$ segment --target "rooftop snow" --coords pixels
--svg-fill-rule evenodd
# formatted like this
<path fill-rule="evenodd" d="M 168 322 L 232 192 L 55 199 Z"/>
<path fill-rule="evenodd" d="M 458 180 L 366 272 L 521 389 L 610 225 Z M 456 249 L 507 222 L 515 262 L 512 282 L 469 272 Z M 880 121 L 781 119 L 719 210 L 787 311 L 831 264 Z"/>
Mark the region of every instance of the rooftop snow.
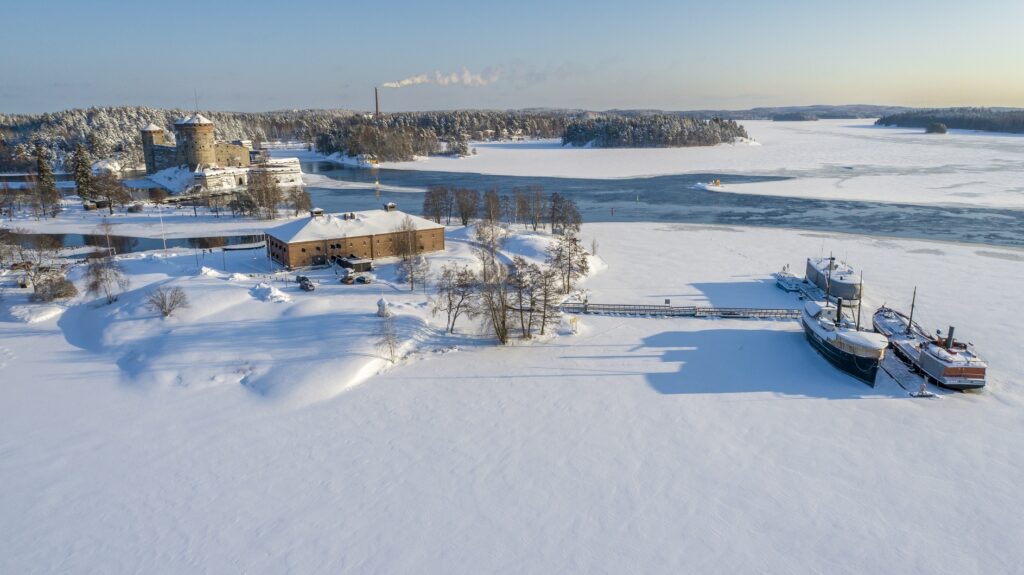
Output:
<path fill-rule="evenodd" d="M 336 239 L 344 237 L 357 237 L 390 233 L 400 226 L 405 217 L 409 216 L 417 230 L 440 229 L 444 227 L 423 218 L 398 211 L 386 211 L 382 209 L 358 212 L 348 212 L 356 217 L 347 219 L 330 214 L 314 217 L 307 217 L 267 230 L 267 234 L 285 243 L 290 243 Z"/>
<path fill-rule="evenodd" d="M 163 128 L 160 127 L 153 123 L 150 123 L 141 130 L 145 132 L 163 131 Z"/>
<path fill-rule="evenodd" d="M 197 112 L 195 115 L 186 117 L 175 122 L 175 125 L 191 125 L 212 124 L 212 122 Z"/>

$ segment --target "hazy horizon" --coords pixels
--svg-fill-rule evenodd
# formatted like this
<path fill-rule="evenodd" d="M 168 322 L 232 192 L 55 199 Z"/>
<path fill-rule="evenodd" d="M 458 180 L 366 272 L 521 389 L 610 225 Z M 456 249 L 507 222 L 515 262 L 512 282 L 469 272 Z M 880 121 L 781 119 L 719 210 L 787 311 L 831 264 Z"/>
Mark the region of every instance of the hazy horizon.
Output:
<path fill-rule="evenodd" d="M 896 4 L 870 0 L 855 6 L 818 5 L 793 1 L 768 5 L 742 0 L 713 4 L 640 2 L 595 4 L 574 0 L 557 4 L 528 1 L 506 6 L 463 5 L 445 0 L 429 5 L 386 1 L 370 6 L 304 0 L 286 6 L 258 0 L 239 7 L 184 0 L 172 4 L 142 5 L 115 0 L 81 4 L 58 0 L 43 7 L 22 3 L 3 8 L 5 42 L 20 52 L 0 62 L 0 112 L 37 113 L 95 106 L 139 105 L 160 108 L 194 108 L 217 110 L 248 112 L 299 109 L 371 110 L 374 86 L 379 86 L 384 111 L 553 108 L 578 109 L 741 110 L 758 107 L 803 106 L 831 102 L 914 107 L 980 106 L 1024 107 L 1024 76 L 1012 73 L 1024 48 L 1024 37 L 1014 28 L 1024 17 L 1024 5 L 984 0 L 971 4 L 913 1 Z"/>

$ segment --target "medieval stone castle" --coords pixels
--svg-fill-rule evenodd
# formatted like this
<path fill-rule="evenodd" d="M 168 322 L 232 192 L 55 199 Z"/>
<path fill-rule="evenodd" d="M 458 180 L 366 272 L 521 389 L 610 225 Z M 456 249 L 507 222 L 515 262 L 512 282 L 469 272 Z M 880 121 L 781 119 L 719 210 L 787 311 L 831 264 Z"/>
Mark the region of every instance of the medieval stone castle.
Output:
<path fill-rule="evenodd" d="M 174 125 L 175 136 L 173 140 L 164 129 L 152 123 L 142 129 L 142 143 L 147 175 L 153 175 L 170 168 L 187 168 L 193 175 L 193 185 L 200 185 L 209 190 L 240 188 L 247 184 L 249 175 L 255 171 L 263 171 L 273 174 L 278 183 L 284 186 L 302 186 L 301 170 L 297 158 L 283 158 L 269 159 L 262 150 L 253 150 L 251 142 L 239 140 L 231 142 L 216 141 L 213 122 L 198 113 L 191 116 L 178 120 Z"/>

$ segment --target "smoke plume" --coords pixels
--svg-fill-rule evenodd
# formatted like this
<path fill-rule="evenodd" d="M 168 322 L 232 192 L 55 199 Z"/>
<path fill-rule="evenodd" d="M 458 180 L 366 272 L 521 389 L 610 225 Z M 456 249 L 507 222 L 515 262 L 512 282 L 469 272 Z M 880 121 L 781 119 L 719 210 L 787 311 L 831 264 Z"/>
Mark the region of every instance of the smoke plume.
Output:
<path fill-rule="evenodd" d="M 498 72 L 485 73 L 473 73 L 464 67 L 461 73 L 455 72 L 446 74 L 436 71 L 431 75 L 421 74 L 393 82 L 382 83 L 381 87 L 394 89 L 421 84 L 432 84 L 444 86 L 453 85 L 459 85 L 475 87 L 485 86 L 498 81 Z"/>

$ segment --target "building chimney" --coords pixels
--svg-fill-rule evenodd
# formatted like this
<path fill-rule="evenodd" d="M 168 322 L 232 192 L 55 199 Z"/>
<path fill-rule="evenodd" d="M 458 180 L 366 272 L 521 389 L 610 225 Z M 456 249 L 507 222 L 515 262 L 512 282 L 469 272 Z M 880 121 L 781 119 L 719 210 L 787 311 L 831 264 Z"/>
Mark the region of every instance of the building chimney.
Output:
<path fill-rule="evenodd" d="M 375 118 L 379 117 L 381 113 L 380 109 L 379 92 L 377 87 L 374 88 L 375 98 L 375 112 L 374 116 Z"/>

